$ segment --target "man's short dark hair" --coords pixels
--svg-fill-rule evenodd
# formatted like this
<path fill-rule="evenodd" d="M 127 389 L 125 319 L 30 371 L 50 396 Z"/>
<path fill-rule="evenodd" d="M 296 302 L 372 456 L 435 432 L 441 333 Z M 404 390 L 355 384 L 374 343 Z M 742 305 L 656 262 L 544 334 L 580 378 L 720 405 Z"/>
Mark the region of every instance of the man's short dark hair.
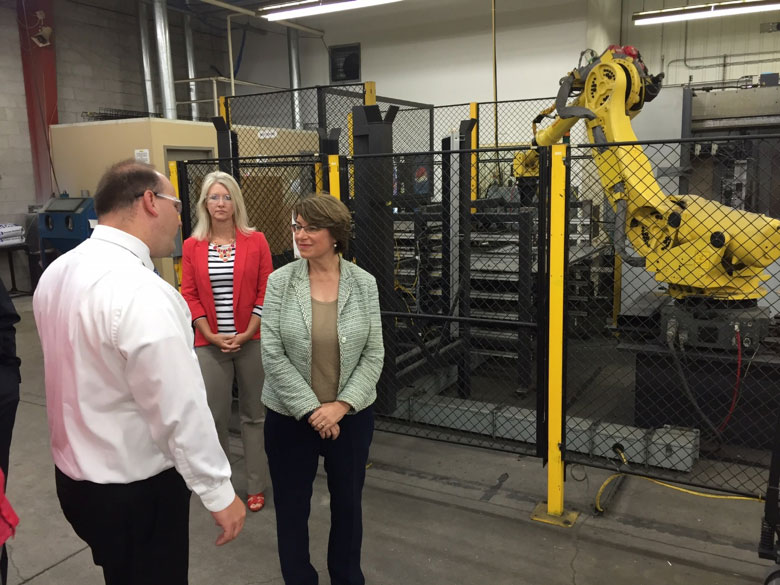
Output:
<path fill-rule="evenodd" d="M 101 178 L 94 196 L 95 209 L 98 217 L 102 215 L 130 207 L 138 196 L 148 189 L 156 191 L 160 182 L 160 176 L 152 166 L 132 159 L 128 159 L 112 165 Z"/>

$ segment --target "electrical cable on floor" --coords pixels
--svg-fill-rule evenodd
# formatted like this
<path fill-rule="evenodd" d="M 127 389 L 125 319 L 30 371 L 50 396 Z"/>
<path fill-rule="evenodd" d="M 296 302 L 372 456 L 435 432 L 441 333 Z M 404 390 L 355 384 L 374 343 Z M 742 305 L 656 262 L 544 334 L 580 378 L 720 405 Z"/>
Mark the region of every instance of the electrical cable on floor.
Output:
<path fill-rule="evenodd" d="M 621 477 L 635 477 L 646 480 L 659 485 L 665 487 L 691 495 L 714 499 L 740 500 L 751 501 L 764 502 L 764 499 L 759 497 L 730 495 L 710 494 L 676 486 L 663 481 L 638 474 L 630 473 L 626 473 L 618 471 L 606 479 L 598 491 L 595 500 L 595 508 L 597 512 L 604 513 L 604 509 L 600 506 L 600 500 L 606 487 L 613 481 Z M 620 458 L 626 467 L 630 467 L 629 462 L 622 448 L 616 445 L 612 449 Z"/>
<path fill-rule="evenodd" d="M 619 477 L 624 476 L 629 476 L 639 478 L 656 484 L 665 487 L 691 495 L 712 499 L 735 500 L 755 501 L 762 504 L 765 500 L 761 497 L 745 496 L 710 494 L 676 486 L 666 482 L 640 475 L 621 473 L 616 473 L 607 478 L 598 491 L 595 500 L 595 509 L 603 514 L 604 510 L 600 504 L 600 499 L 605 488 L 613 481 Z"/>

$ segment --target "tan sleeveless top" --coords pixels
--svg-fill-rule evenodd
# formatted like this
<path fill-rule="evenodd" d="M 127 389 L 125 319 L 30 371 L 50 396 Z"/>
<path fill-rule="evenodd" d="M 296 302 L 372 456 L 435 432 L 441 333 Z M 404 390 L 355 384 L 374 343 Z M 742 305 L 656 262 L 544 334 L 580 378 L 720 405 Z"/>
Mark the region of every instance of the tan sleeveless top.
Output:
<path fill-rule="evenodd" d="M 337 301 L 327 302 L 318 301 L 312 298 L 312 351 L 311 374 L 312 389 L 321 403 L 337 401 L 340 367 L 339 344 L 337 326 Z"/>

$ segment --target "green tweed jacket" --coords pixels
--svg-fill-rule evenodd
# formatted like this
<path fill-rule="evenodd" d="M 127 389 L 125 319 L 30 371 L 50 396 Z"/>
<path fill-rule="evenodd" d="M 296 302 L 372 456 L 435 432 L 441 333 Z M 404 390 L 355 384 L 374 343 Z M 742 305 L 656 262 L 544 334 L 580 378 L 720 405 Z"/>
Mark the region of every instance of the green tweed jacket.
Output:
<path fill-rule="evenodd" d="M 311 328 L 312 320 L 310 287 L 307 260 L 300 259 L 273 272 L 268 278 L 261 327 L 262 356 L 265 373 L 262 401 L 272 411 L 299 419 L 319 407 L 320 403 L 311 387 Z M 383 365 L 384 351 L 377 286 L 374 277 L 354 264 L 341 259 L 337 312 L 337 329 L 339 341 L 340 371 L 337 397 L 351 406 L 351 413 L 358 412 L 373 404 L 376 398 L 376 387 Z"/>

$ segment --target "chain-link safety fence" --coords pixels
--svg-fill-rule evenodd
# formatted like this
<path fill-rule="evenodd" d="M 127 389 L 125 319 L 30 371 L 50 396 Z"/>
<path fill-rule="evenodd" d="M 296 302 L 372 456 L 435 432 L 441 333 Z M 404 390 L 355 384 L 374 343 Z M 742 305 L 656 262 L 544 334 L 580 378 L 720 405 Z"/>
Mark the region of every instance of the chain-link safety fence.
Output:
<path fill-rule="evenodd" d="M 771 390 L 780 358 L 777 354 L 780 263 L 780 212 L 780 137 L 749 136 L 627 144 L 585 145 L 585 129 L 575 125 L 567 154 L 569 207 L 564 460 L 741 494 L 762 495 L 779 401 Z M 399 100 L 389 155 L 353 155 L 351 108 L 362 103 L 362 87 L 351 97 L 316 90 L 343 105 L 343 120 L 325 128 L 341 127 L 339 188 L 335 190 L 354 212 L 355 238 L 349 255 L 378 278 L 387 353 L 377 406 L 379 429 L 533 454 L 545 430 L 539 418 L 545 407 L 546 260 L 549 169 L 543 162 L 547 149 L 530 149 L 534 123 L 543 128 L 552 99 L 476 104 L 478 140 L 472 141 L 462 126 L 475 108 L 470 103 L 438 108 Z M 273 157 L 263 148 L 263 158 L 240 159 L 236 168 L 259 205 L 254 225 L 266 232 L 279 231 L 276 266 L 290 259 L 289 208 L 298 197 L 321 188 L 322 157 Z M 188 163 L 190 192 L 197 192 L 198 176 L 218 167 L 219 161 Z M 238 133 L 237 102 L 231 103 L 231 125 Z M 383 117 L 393 100 L 377 99 Z M 270 132 L 272 121 L 253 121 Z M 307 152 L 317 152 L 316 137 Z"/>
<path fill-rule="evenodd" d="M 761 495 L 764 491 L 779 401 L 772 389 L 779 367 L 777 323 L 780 298 L 780 227 L 778 198 L 780 141 L 777 137 L 744 137 L 623 145 L 581 145 L 568 149 L 568 267 L 566 309 L 565 460 L 740 494 Z M 546 149 L 483 149 L 459 152 L 405 153 L 387 157 L 354 157 L 357 196 L 350 202 L 356 221 L 355 259 L 378 278 L 388 353 L 378 398 L 379 429 L 526 453 L 535 451 L 543 406 L 546 316 L 543 293 L 546 206 L 538 203 L 549 176 L 537 159 Z M 513 168 L 508 184 L 475 201 L 471 173 L 474 154 Z M 434 177 L 430 184 L 413 181 L 419 175 Z M 420 171 L 429 161 L 437 171 Z"/>
<path fill-rule="evenodd" d="M 347 162 L 355 178 L 355 196 L 347 201 L 354 215 L 355 235 L 351 253 L 358 264 L 376 276 L 382 308 L 386 358 L 377 398 L 378 429 L 524 453 L 535 453 L 537 426 L 537 374 L 538 270 L 536 256 L 539 252 L 538 196 L 522 202 L 516 189 L 490 200 L 473 201 L 472 152 L 463 152 L 456 133 L 442 144 L 446 150 L 402 153 L 398 155 L 357 155 Z M 494 151 L 490 156 L 511 158 L 515 153 Z"/>
<path fill-rule="evenodd" d="M 571 147 L 569 151 L 570 241 L 566 313 L 568 321 L 565 460 L 743 494 L 764 494 L 780 398 L 776 386 L 780 375 L 780 296 L 780 176 L 780 139 L 776 137 L 744 136 L 731 138 Z"/>
<path fill-rule="evenodd" d="M 187 239 L 197 221 L 196 211 L 203 181 L 207 174 L 219 170 L 233 174 L 239 183 L 245 203 L 250 226 L 264 233 L 272 253 L 274 267 L 278 268 L 293 259 L 292 240 L 290 230 L 292 207 L 301 198 L 316 191 L 316 181 L 320 160 L 312 156 L 259 157 L 252 157 L 229 160 L 209 160 L 187 161 L 177 163 L 178 184 L 180 197 L 183 203 L 182 222 L 182 236 Z"/>
<path fill-rule="evenodd" d="M 478 123 L 474 147 L 480 149 L 506 147 L 510 148 L 532 144 L 535 127 L 543 128 L 548 125 L 550 119 L 555 117 L 555 112 L 550 113 L 556 98 L 541 98 L 493 102 L 484 102 L 476 104 L 476 112 Z M 489 150 L 477 154 L 478 162 L 477 197 L 490 197 L 492 191 L 498 188 L 510 186 L 514 183 L 514 174 L 511 160 L 498 161 L 493 159 Z M 583 124 L 578 124 L 572 129 L 571 142 L 580 143 L 589 141 Z"/>
<path fill-rule="evenodd" d="M 349 155 L 348 117 L 353 107 L 364 104 L 365 92 L 362 83 L 337 86 L 322 86 L 225 98 L 229 126 L 237 134 L 239 155 L 243 157 L 305 154 L 319 152 L 319 128 L 329 131 L 334 128 L 342 129 L 339 138 L 339 154 Z"/>
<path fill-rule="evenodd" d="M 239 156 L 257 156 L 294 155 L 320 152 L 318 129 L 323 129 L 328 137 L 333 129 L 341 130 L 338 136 L 338 154 L 349 157 L 354 151 L 351 134 L 352 107 L 364 105 L 366 98 L 365 86 L 361 84 L 322 86 L 225 98 L 230 127 L 237 135 Z M 433 106 L 384 96 L 376 96 L 375 101 L 384 117 L 391 105 L 399 108 L 394 121 L 394 151 L 399 152 L 433 149 Z"/>

